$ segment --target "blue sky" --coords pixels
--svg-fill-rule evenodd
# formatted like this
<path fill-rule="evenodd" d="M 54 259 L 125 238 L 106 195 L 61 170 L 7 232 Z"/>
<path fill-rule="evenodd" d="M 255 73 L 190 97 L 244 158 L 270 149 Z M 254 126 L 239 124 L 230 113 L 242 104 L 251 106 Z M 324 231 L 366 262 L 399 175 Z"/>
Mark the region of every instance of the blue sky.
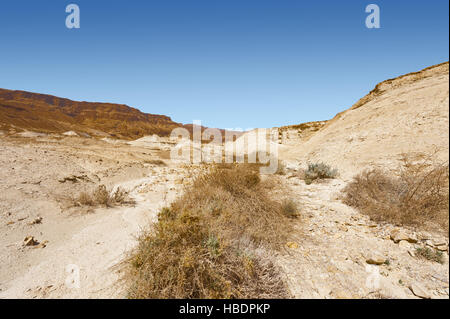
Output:
<path fill-rule="evenodd" d="M 1 1 L 0 8 L 0 87 L 50 94 L 77 100 L 123 103 L 149 113 L 169 115 L 175 121 L 187 123 L 197 120 L 210 127 L 231 128 L 271 127 L 327 119 L 350 106 L 367 93 L 380 81 L 449 60 L 449 2 L 445 0 L 420 1 L 408 0 L 371 1 L 351 0 L 342 1 L 258 0 L 162 0 L 157 1 L 55 0 Z M 65 25 L 65 7 L 72 2 L 78 4 L 81 11 L 81 28 L 69 30 Z M 365 6 L 371 3 L 379 5 L 381 12 L 381 29 L 365 28 Z"/>

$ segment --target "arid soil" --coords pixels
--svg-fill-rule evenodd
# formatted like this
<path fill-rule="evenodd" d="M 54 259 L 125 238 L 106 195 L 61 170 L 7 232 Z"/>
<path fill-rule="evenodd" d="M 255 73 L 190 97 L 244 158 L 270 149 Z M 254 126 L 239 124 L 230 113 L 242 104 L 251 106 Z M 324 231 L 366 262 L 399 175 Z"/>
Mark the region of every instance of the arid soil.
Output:
<path fill-rule="evenodd" d="M 123 297 L 125 293 L 114 285 L 119 277 L 112 267 L 122 260 L 135 242 L 135 236 L 155 218 L 158 210 L 172 200 L 179 193 L 182 186 L 179 177 L 186 175 L 183 168 L 172 168 L 148 163 L 165 155 L 159 151 L 109 143 L 92 139 L 70 138 L 58 139 L 46 137 L 42 138 L 0 138 L 1 159 L 0 182 L 1 241 L 0 258 L 0 297 L 37 298 L 44 297 L 95 298 Z M 72 197 L 101 183 L 109 187 L 120 186 L 129 191 L 136 204 L 119 207 L 90 209 L 82 207 L 70 207 Z M 81 289 L 68 289 L 65 284 L 66 267 L 73 264 L 80 268 Z M 23 242 L 26 236 L 31 236 L 44 245 L 24 246 Z"/>
<path fill-rule="evenodd" d="M 120 143 L 112 144 L 102 141 L 72 137 L 60 139 L 39 137 L 35 138 L 1 138 L 2 159 L 1 179 L 0 298 L 126 298 L 126 288 L 121 281 L 120 264 L 136 242 L 136 236 L 156 219 L 158 210 L 169 203 L 182 193 L 183 187 L 196 174 L 183 165 L 164 160 L 169 166 L 150 164 L 155 160 L 168 155 L 162 152 Z M 295 170 L 289 169 L 287 174 L 279 177 L 300 207 L 302 217 L 294 221 L 296 229 L 286 247 L 277 259 L 295 298 L 416 298 L 410 287 L 419 287 L 429 298 L 448 298 L 448 239 L 441 233 L 429 233 L 404 230 L 416 243 L 403 242 L 395 244 L 390 235 L 394 226 L 376 224 L 339 200 L 339 191 L 346 183 L 342 178 L 308 185 L 299 179 Z M 97 184 L 105 184 L 110 188 L 120 186 L 129 191 L 136 203 L 112 208 L 101 207 L 90 210 L 82 207 L 70 207 L 71 197 Z M 420 259 L 414 255 L 415 248 L 434 244 L 443 244 L 444 264 Z M 76 265 L 80 272 L 80 289 L 66 285 L 69 265 Z M 24 246 L 23 240 L 29 235 L 45 245 Z M 379 284 L 372 285 L 366 281 L 379 273 Z M 367 261 L 371 258 L 379 260 L 380 265 L 370 266 Z"/>

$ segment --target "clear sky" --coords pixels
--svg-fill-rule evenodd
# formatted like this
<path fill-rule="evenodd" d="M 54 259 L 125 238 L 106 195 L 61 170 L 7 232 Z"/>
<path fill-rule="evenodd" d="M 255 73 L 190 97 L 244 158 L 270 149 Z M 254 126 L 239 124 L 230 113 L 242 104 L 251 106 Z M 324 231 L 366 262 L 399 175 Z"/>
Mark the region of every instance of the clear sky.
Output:
<path fill-rule="evenodd" d="M 210 127 L 233 128 L 271 127 L 327 119 L 350 106 L 367 93 L 380 81 L 449 60 L 449 0 L 374 0 L 316 1 L 284 0 L 163 0 L 156 1 L 118 0 L 16 0 L 0 2 L 0 87 L 50 94 L 77 100 L 123 103 L 149 113 L 169 115 L 175 121 L 187 123 L 197 120 Z M 381 29 L 367 29 L 365 6 L 371 3 L 377 4 L 381 10 Z M 65 7 L 71 3 L 79 5 L 81 12 L 81 29 L 67 29 Z"/>

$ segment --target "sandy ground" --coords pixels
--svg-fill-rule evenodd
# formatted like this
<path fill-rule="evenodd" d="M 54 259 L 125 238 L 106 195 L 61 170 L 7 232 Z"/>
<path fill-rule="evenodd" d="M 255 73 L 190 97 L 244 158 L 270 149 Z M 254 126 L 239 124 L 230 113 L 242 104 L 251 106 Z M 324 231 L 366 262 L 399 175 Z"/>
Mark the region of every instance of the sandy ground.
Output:
<path fill-rule="evenodd" d="M 121 264 L 135 244 L 137 236 L 155 220 L 159 209 L 167 205 L 182 193 L 184 186 L 196 175 L 194 170 L 167 160 L 167 152 L 162 152 L 155 147 L 133 146 L 120 141 L 113 143 L 86 138 L 71 137 L 61 138 L 42 136 L 38 137 L 0 137 L 0 298 L 126 298 L 126 287 L 121 280 Z M 338 197 L 339 191 L 349 181 L 341 178 L 325 183 L 305 185 L 291 168 L 288 174 L 279 178 L 286 192 L 278 195 L 292 197 L 301 206 L 301 218 L 296 223 L 290 246 L 276 260 L 284 273 L 294 298 L 418 298 L 411 290 L 410 286 L 433 298 L 448 298 L 448 247 L 444 253 L 444 265 L 418 259 L 410 254 L 416 247 L 440 241 L 448 246 L 448 237 L 438 234 L 408 232 L 420 240 L 414 244 L 393 242 L 389 236 L 393 226 L 373 224 L 364 216 L 343 204 Z M 129 191 L 136 204 L 111 208 L 98 208 L 92 211 L 77 207 L 70 207 L 70 197 L 103 183 L 111 189 L 120 186 Z M 28 235 L 47 246 L 25 247 L 23 242 Z M 381 258 L 387 262 L 369 269 L 366 261 L 371 258 Z M 373 271 L 379 279 L 377 286 L 367 285 L 367 278 L 374 278 Z M 152 165 L 152 160 L 164 158 L 167 166 Z M 41 223 L 32 223 L 41 217 Z"/>
<path fill-rule="evenodd" d="M 2 138 L 0 142 L 1 155 L 0 188 L 0 298 L 105 298 L 126 297 L 121 285 L 116 285 L 120 275 L 117 265 L 136 242 L 136 236 L 156 218 L 157 211 L 172 200 L 180 191 L 183 185 L 177 182 L 180 168 L 163 167 L 144 163 L 162 155 L 159 151 L 108 143 L 91 139 L 69 138 L 62 139 L 46 138 Z M 104 184 L 110 187 L 121 186 L 128 191 L 137 204 L 123 207 L 101 208 L 88 212 L 80 208 L 67 208 L 68 197 L 99 184 Z M 47 242 L 45 248 L 23 247 L 23 239 L 30 235 L 40 242 Z M 73 288 L 73 284 L 66 285 L 67 278 L 71 278 L 71 269 L 78 269 L 80 276 L 80 288 Z M 62 180 L 73 175 L 80 177 L 75 182 Z M 39 224 L 32 224 L 37 218 L 43 218 Z"/>
<path fill-rule="evenodd" d="M 345 181 L 338 179 L 307 185 L 294 174 L 285 177 L 285 182 L 290 188 L 301 208 L 301 218 L 297 223 L 292 242 L 297 243 L 299 247 L 292 247 L 287 254 L 279 258 L 279 262 L 284 270 L 290 288 L 295 298 L 419 298 L 412 293 L 410 286 L 420 287 L 431 298 L 449 298 L 449 277 L 448 250 L 443 254 L 445 259 L 444 265 L 414 257 L 415 248 L 426 246 L 431 238 L 436 242 L 442 242 L 448 246 L 448 237 L 442 234 L 415 231 L 411 229 L 401 229 L 407 234 L 418 239 L 417 243 L 395 243 L 390 236 L 393 230 L 398 228 L 388 224 L 378 224 L 370 221 L 367 216 L 362 215 L 339 200 L 341 189 L 346 185 Z M 372 258 L 384 261 L 381 265 L 369 265 L 366 261 Z"/>

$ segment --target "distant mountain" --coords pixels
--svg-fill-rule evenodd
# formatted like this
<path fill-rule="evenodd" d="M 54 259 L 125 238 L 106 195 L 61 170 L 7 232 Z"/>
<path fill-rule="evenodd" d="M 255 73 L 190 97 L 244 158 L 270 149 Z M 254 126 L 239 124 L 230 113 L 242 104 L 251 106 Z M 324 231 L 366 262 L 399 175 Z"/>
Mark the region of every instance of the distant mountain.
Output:
<path fill-rule="evenodd" d="M 0 89 L 0 129 L 7 130 L 13 128 L 17 130 L 28 130 L 49 133 L 62 133 L 68 131 L 74 131 L 95 136 L 108 136 L 125 139 L 136 139 L 148 135 L 168 136 L 174 128 L 183 127 L 192 132 L 192 124 L 185 125 L 172 121 L 170 117 L 162 115 L 157 115 L 144 113 L 135 108 L 121 104 L 86 102 L 80 102 L 49 95 L 19 91 Z"/>

